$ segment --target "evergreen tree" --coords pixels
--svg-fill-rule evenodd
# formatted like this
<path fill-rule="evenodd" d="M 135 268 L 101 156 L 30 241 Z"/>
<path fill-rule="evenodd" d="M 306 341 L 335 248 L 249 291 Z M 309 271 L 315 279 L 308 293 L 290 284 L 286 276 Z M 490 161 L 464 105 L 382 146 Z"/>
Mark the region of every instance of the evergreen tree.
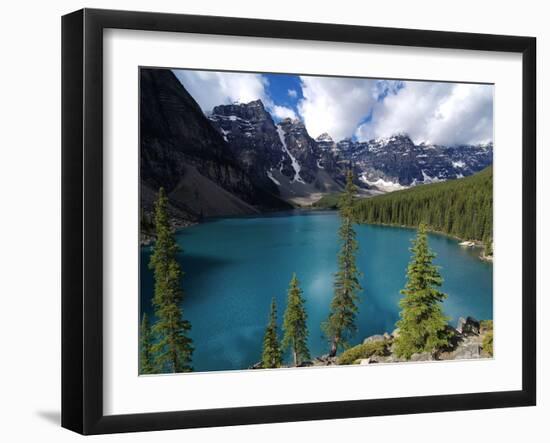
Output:
<path fill-rule="evenodd" d="M 359 294 L 361 287 L 359 283 L 360 273 L 356 265 L 356 255 L 358 248 L 355 231 L 353 227 L 353 207 L 355 203 L 357 190 L 353 182 L 352 170 L 348 170 L 345 191 L 340 200 L 339 205 L 341 224 L 339 230 L 339 235 L 341 247 L 338 257 L 338 270 L 335 275 L 334 292 L 329 316 L 322 326 L 325 336 L 331 341 L 330 356 L 335 356 L 339 347 L 346 347 L 349 339 L 356 331 L 355 319 L 358 309 Z"/>
<path fill-rule="evenodd" d="M 282 362 L 282 356 L 277 334 L 277 312 L 275 299 L 273 297 L 270 310 L 269 322 L 264 335 L 262 359 L 262 368 L 277 368 L 281 366 Z"/>
<path fill-rule="evenodd" d="M 158 199 L 155 205 L 155 211 L 154 218 L 156 235 L 157 235 L 149 265 L 154 272 L 155 281 L 153 303 L 157 320 L 153 327 L 153 332 L 158 339 L 152 348 L 155 358 L 156 366 L 163 372 L 184 372 L 193 370 L 190 365 L 193 351 L 192 340 L 188 335 L 191 325 L 188 321 L 183 319 L 181 304 L 183 296 L 181 281 L 183 274 L 176 259 L 179 248 L 171 231 L 168 218 L 167 209 L 168 200 L 163 188 L 160 188 Z"/>
<path fill-rule="evenodd" d="M 289 286 L 287 304 L 284 316 L 283 328 L 284 336 L 282 342 L 282 348 L 286 349 L 290 348 L 292 352 L 294 364 L 296 366 L 300 365 L 303 361 L 311 359 L 307 344 L 308 331 L 306 323 L 307 319 L 302 292 L 299 286 L 299 282 L 294 272 Z"/>
<path fill-rule="evenodd" d="M 150 324 L 146 313 L 144 313 L 142 319 L 140 327 L 140 356 L 139 361 L 140 371 L 139 369 L 140 374 L 149 374 L 154 373 L 154 360 L 152 352 L 153 337 Z"/>
<path fill-rule="evenodd" d="M 443 315 L 442 302 L 447 296 L 438 289 L 443 282 L 437 266 L 431 264 L 436 255 L 429 249 L 426 224 L 421 224 L 418 229 L 417 237 L 413 241 L 411 251 L 413 255 L 408 266 L 406 287 L 400 292 L 404 295 L 399 304 L 402 309 L 399 320 L 396 325 L 399 329 L 399 335 L 395 338 L 394 351 L 398 356 L 408 359 L 415 353 L 428 352 L 435 356 L 439 349 L 449 344 L 449 335 L 447 331 L 448 318 Z"/>
<path fill-rule="evenodd" d="M 493 238 L 493 172 L 491 166 L 482 171 L 465 178 L 413 187 L 408 189 L 389 193 L 371 198 L 362 199 L 355 204 L 354 215 L 357 222 L 364 223 L 377 223 L 416 227 L 422 222 L 426 223 L 430 230 L 443 232 L 468 240 L 486 241 Z"/>

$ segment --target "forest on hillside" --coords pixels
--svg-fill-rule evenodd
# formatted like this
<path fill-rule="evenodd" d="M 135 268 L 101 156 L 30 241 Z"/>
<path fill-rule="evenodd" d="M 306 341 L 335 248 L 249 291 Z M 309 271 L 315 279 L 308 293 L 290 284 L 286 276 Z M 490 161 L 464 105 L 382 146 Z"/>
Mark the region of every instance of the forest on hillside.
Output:
<path fill-rule="evenodd" d="M 492 229 L 493 221 L 493 170 L 491 166 L 478 173 L 468 177 L 444 182 L 418 186 L 404 190 L 361 200 L 355 204 L 354 214 L 358 223 L 375 223 L 417 227 L 421 223 L 426 223 L 429 229 L 449 234 L 464 239 L 482 241 L 487 244 L 492 243 L 493 233 Z"/>

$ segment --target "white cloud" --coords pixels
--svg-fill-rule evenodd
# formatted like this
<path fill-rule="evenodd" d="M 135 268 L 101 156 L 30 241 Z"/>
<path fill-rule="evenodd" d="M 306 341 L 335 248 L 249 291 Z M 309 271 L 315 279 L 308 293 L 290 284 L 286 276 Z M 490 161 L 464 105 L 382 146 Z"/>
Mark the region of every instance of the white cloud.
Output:
<path fill-rule="evenodd" d="M 221 104 L 227 104 L 235 102 L 247 103 L 251 101 L 260 99 L 272 116 L 280 119 L 297 117 L 295 111 L 285 106 L 276 105 L 268 94 L 268 80 L 260 74 L 181 70 L 173 70 L 175 75 L 205 113 L 211 112 L 214 107 Z"/>
<path fill-rule="evenodd" d="M 377 95 L 376 80 L 301 76 L 301 82 L 303 99 L 298 103 L 298 109 L 310 135 L 314 138 L 327 131 L 336 141 L 353 135 L 357 127 L 369 113 L 376 100 Z"/>
<path fill-rule="evenodd" d="M 399 132 L 407 133 L 415 143 L 423 142 L 449 145 L 462 143 L 469 144 L 487 142 L 493 140 L 493 87 L 489 85 L 482 85 L 424 82 L 406 82 L 403 88 L 398 90 L 395 94 L 390 94 L 382 101 L 377 103 L 373 110 L 372 121 L 359 126 L 355 135 L 361 140 L 389 136 Z"/>
<path fill-rule="evenodd" d="M 269 110 L 273 117 L 277 117 L 276 118 L 281 120 L 287 118 L 295 119 L 297 118 L 296 114 L 293 109 L 283 106 L 275 105 L 269 106 Z"/>
<path fill-rule="evenodd" d="M 266 90 L 268 83 L 266 78 L 259 74 L 181 70 L 174 70 L 173 72 L 187 90 L 196 101 L 205 113 L 210 112 L 214 106 L 231 103 L 236 101 L 246 103 L 254 100 L 261 99 L 267 107 L 272 104 Z"/>
<path fill-rule="evenodd" d="M 312 138 L 327 132 L 336 140 L 356 135 L 359 140 L 363 140 L 405 132 L 417 143 L 422 142 L 447 144 L 491 142 L 493 135 L 493 86 L 428 82 L 406 82 L 379 80 L 300 76 L 303 97 L 298 103 L 298 111 Z M 174 70 L 175 75 L 199 104 L 205 113 L 209 113 L 214 106 L 238 101 L 246 103 L 260 98 L 275 119 L 296 118 L 296 112 L 288 107 L 277 105 L 269 94 L 269 84 L 267 78 L 259 74 L 199 71 Z M 287 89 L 288 96 L 299 97 L 297 89 Z M 369 114 L 373 116 L 371 121 L 363 123 Z"/>

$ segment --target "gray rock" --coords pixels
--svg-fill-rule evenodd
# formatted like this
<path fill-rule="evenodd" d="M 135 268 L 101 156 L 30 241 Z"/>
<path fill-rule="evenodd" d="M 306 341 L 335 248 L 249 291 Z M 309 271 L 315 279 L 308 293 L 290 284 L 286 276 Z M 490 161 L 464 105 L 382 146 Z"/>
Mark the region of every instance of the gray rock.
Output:
<path fill-rule="evenodd" d="M 314 363 L 315 362 L 307 360 L 309 361 L 305 361 L 299 364 L 298 367 L 310 367 L 314 365 Z"/>
<path fill-rule="evenodd" d="M 338 358 L 336 357 L 330 357 L 328 353 L 319 357 L 317 357 L 313 360 L 312 365 L 317 366 L 324 366 L 337 365 L 338 363 Z"/>
<path fill-rule="evenodd" d="M 383 358 L 384 359 L 379 362 L 390 363 L 403 362 L 404 360 L 403 359 L 398 357 L 394 354 L 390 354 L 390 355 Z"/>
<path fill-rule="evenodd" d="M 373 356 L 365 359 L 360 359 L 359 364 L 362 365 L 366 365 L 379 363 L 379 359 L 377 357 Z"/>
<path fill-rule="evenodd" d="M 432 356 L 431 354 L 427 352 L 422 352 L 424 353 L 416 353 L 411 356 L 410 361 L 416 362 L 421 361 L 428 361 L 433 360 Z"/>
<path fill-rule="evenodd" d="M 462 317 L 459 318 L 456 329 L 460 334 L 467 335 L 479 335 L 480 327 L 480 323 L 474 318 L 469 316 L 465 319 Z"/>
<path fill-rule="evenodd" d="M 386 339 L 387 338 L 383 335 L 375 335 L 368 337 L 365 340 L 364 338 L 363 344 L 374 342 L 385 341 Z"/>
<path fill-rule="evenodd" d="M 355 141 L 348 138 L 338 142 L 336 148 L 344 159 L 352 161 L 363 173 L 367 180 L 375 182 L 379 179 L 387 180 L 408 186 L 414 183 L 425 183 L 435 179 L 451 179 L 473 174 L 492 164 L 493 144 L 450 146 L 423 144 L 415 144 L 406 134 L 398 134 L 390 137 L 374 139 L 369 141 Z"/>
<path fill-rule="evenodd" d="M 479 343 L 473 342 L 462 342 L 453 354 L 454 359 L 467 359 L 480 358 L 481 354 L 481 347 Z"/>

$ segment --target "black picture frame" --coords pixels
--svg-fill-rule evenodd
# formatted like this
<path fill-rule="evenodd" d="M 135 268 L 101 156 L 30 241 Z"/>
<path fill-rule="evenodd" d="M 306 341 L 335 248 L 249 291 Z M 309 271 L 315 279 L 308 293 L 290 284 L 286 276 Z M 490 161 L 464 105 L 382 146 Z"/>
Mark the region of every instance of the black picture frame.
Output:
<path fill-rule="evenodd" d="M 158 13 L 83 9 L 64 16 L 62 20 L 62 426 L 82 434 L 95 434 L 310 420 L 524 406 L 536 405 L 536 38 L 525 37 L 386 28 Z M 523 75 L 522 124 L 523 265 L 522 274 L 522 389 L 514 391 L 312 403 L 105 416 L 103 412 L 102 274 L 103 256 L 103 183 L 103 111 L 103 30 L 108 28 L 292 39 L 507 52 L 522 54 Z"/>

